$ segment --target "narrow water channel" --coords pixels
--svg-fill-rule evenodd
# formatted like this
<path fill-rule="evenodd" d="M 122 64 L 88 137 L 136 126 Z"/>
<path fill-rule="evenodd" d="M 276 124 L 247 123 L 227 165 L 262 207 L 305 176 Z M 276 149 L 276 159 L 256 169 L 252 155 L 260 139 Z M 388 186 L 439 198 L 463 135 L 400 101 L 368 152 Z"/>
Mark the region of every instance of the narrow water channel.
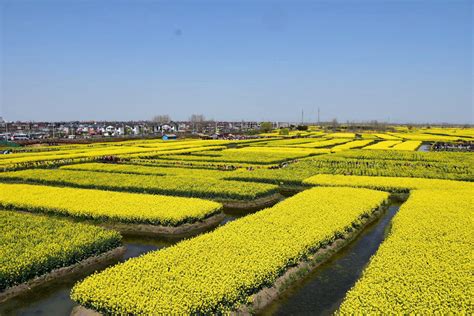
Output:
<path fill-rule="evenodd" d="M 431 144 L 429 143 L 423 143 L 418 149 L 417 151 L 425 152 L 429 152 L 431 148 Z"/>
<path fill-rule="evenodd" d="M 360 277 L 371 257 L 377 250 L 382 241 L 384 240 L 392 219 L 398 210 L 401 204 L 400 202 L 393 202 L 381 218 L 376 221 L 369 226 L 352 242 L 296 285 L 286 290 L 281 297 L 265 309 L 261 314 L 264 315 L 331 315 L 337 310 L 348 291 Z"/>

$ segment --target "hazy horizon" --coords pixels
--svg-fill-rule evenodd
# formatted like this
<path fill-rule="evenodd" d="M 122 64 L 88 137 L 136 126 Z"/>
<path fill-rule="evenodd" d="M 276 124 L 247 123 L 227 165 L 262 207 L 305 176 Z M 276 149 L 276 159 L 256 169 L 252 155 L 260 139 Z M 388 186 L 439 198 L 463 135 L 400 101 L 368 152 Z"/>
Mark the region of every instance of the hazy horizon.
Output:
<path fill-rule="evenodd" d="M 112 121 L 151 120 L 154 115 L 168 114 L 176 121 L 187 120 L 193 112 L 220 121 L 263 121 L 300 122 L 303 108 L 306 122 L 317 122 L 317 108 L 321 108 L 321 122 L 337 118 L 339 122 L 375 120 L 402 123 L 473 123 L 472 2 L 468 1 L 273 1 L 230 1 L 225 3 L 212 1 L 58 1 L 54 0 L 22 1 L 0 0 L 0 116 L 9 121 Z"/>

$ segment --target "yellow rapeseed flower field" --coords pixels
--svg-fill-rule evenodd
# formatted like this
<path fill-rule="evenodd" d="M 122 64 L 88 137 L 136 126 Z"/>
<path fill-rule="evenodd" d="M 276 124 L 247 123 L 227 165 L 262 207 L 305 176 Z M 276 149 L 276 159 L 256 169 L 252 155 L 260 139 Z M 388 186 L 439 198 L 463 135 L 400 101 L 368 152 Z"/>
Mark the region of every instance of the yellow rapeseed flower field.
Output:
<path fill-rule="evenodd" d="M 409 199 L 401 208 L 393 220 L 393 225 L 389 236 L 382 244 L 354 288 L 348 293 L 339 311 L 342 315 L 367 314 L 391 314 L 448 315 L 457 314 L 472 315 L 474 311 L 473 301 L 474 293 L 474 236 L 473 206 L 474 202 L 474 189 L 466 187 L 465 189 L 449 189 L 445 188 L 413 190 Z"/>
<path fill-rule="evenodd" d="M 392 147 L 391 149 L 396 150 L 401 150 L 414 151 L 418 149 L 418 147 L 420 147 L 422 143 L 422 141 L 411 140 L 409 141 L 405 141 Z"/>
<path fill-rule="evenodd" d="M 330 186 L 360 187 L 392 191 L 408 191 L 414 189 L 430 189 L 435 188 L 448 190 L 457 189 L 474 189 L 474 182 L 467 182 L 448 180 L 435 179 L 413 178 L 391 177 L 350 176 L 321 174 L 320 174 L 311 177 L 304 180 L 303 183 L 309 185 Z"/>
<path fill-rule="evenodd" d="M 400 140 L 386 140 L 384 141 L 378 142 L 374 144 L 364 147 L 363 149 L 379 150 L 386 149 L 390 149 L 394 146 L 403 142 Z"/>
<path fill-rule="evenodd" d="M 266 164 L 271 164 L 283 162 L 289 160 L 306 157 L 312 155 L 324 153 L 326 152 L 309 148 L 284 147 L 280 147 L 276 149 L 272 147 L 243 147 L 245 148 L 233 149 L 228 149 L 221 151 L 214 151 L 194 153 L 190 155 L 173 155 L 161 156 L 158 158 L 165 160 L 199 161 L 214 162 L 241 163 Z"/>
<path fill-rule="evenodd" d="M 172 247 L 135 258 L 87 278 L 73 288 L 71 298 L 83 305 L 106 313 L 119 314 L 175 315 L 190 314 L 205 314 L 224 313 L 234 308 L 237 303 L 247 302 L 249 296 L 265 286 L 272 284 L 276 278 L 289 268 L 321 247 L 328 244 L 354 225 L 359 224 L 362 217 L 368 215 L 388 198 L 388 193 L 365 189 L 343 188 L 313 188 L 298 194 L 270 208 L 231 222 L 214 231 L 189 240 L 183 241 Z"/>
<path fill-rule="evenodd" d="M 337 145 L 331 148 L 331 151 L 334 152 L 339 152 L 339 151 L 351 149 L 356 148 L 360 148 L 366 146 L 374 141 L 370 139 L 367 140 L 356 140 L 343 144 Z"/>
<path fill-rule="evenodd" d="M 108 163 L 93 163 L 75 164 L 63 166 L 59 169 L 90 171 L 114 173 L 142 174 L 147 175 L 157 175 L 180 176 L 213 178 L 218 179 L 227 177 L 235 173 L 234 171 L 226 171 L 211 169 L 188 168 L 166 167 L 149 166 L 132 163 L 116 163 L 112 164 Z M 115 175 L 108 175 L 112 177 Z"/>
<path fill-rule="evenodd" d="M 155 224 L 175 226 L 188 222 L 194 222 L 221 211 L 222 204 L 215 202 L 192 198 L 185 198 L 155 195 L 138 194 L 85 189 L 67 188 L 22 184 L 0 184 L 0 206 L 7 208 L 21 209 L 30 211 L 61 214 L 76 217 L 123 222 Z"/>
<path fill-rule="evenodd" d="M 172 195 L 190 197 L 221 199 L 250 200 L 256 198 L 270 195 L 277 192 L 277 186 L 269 184 L 257 183 L 249 183 L 243 186 L 241 182 L 223 180 L 201 176 L 193 177 L 186 173 L 178 175 L 161 176 L 157 175 L 116 173 L 112 175 L 104 172 L 69 170 L 65 169 L 31 169 L 27 170 L 0 173 L 1 180 L 29 182 L 52 185 L 61 185 L 77 187 L 143 193 Z"/>
<path fill-rule="evenodd" d="M 385 314 L 389 313 L 402 314 L 412 313 L 421 314 L 473 314 L 472 298 L 474 294 L 473 290 L 474 252 L 474 223 L 472 219 L 474 200 L 474 183 L 448 180 L 386 177 L 343 176 L 337 175 L 317 175 L 305 180 L 303 183 L 322 186 L 335 186 L 362 187 L 396 191 L 410 191 L 410 196 L 394 218 L 389 237 L 384 241 L 366 269 L 362 277 L 347 295 L 339 311 L 342 315 L 365 314 Z"/>
<path fill-rule="evenodd" d="M 69 221 L 28 214 L 17 213 L 9 211 L 0 211 L 0 292 L 4 289 L 44 274 L 54 269 L 73 264 L 87 258 L 107 251 L 120 245 L 121 236 L 116 232 L 89 225 L 69 222 Z M 2 195 L 6 188 L 2 187 L 0 191 Z M 24 192 L 16 192 L 20 194 Z"/>

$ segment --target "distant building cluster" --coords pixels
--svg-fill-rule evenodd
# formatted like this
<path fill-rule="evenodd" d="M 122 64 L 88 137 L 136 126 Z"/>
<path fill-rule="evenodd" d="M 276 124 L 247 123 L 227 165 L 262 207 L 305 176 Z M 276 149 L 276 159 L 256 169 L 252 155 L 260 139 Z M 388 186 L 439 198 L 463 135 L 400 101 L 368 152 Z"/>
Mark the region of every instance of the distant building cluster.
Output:
<path fill-rule="evenodd" d="M 60 138 L 75 139 L 103 138 L 112 137 L 123 137 L 166 136 L 165 139 L 170 139 L 174 136 L 185 136 L 196 135 L 202 138 L 241 138 L 253 131 L 258 131 L 262 123 L 254 121 L 242 121 L 238 122 L 216 121 L 193 122 L 191 121 L 174 121 L 161 123 L 146 121 L 116 122 L 118 121 L 86 122 L 5 122 L 0 117 L 0 140 L 11 140 L 9 141 L 44 139 L 56 139 Z M 277 123 L 272 123 L 273 128 L 289 127 L 289 123 Z"/>

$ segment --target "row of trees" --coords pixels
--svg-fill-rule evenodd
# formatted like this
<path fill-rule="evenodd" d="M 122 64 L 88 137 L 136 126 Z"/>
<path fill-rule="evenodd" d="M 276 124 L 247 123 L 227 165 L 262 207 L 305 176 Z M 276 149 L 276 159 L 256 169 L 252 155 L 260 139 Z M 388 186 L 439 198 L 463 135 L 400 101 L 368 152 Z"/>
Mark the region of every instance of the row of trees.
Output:
<path fill-rule="evenodd" d="M 156 123 L 160 123 L 162 124 L 166 123 L 170 123 L 172 120 L 170 116 L 166 114 L 162 115 L 157 115 L 153 117 L 152 121 Z M 192 114 L 188 120 L 194 123 L 201 123 L 206 121 L 206 119 L 204 115 L 200 114 Z"/>

